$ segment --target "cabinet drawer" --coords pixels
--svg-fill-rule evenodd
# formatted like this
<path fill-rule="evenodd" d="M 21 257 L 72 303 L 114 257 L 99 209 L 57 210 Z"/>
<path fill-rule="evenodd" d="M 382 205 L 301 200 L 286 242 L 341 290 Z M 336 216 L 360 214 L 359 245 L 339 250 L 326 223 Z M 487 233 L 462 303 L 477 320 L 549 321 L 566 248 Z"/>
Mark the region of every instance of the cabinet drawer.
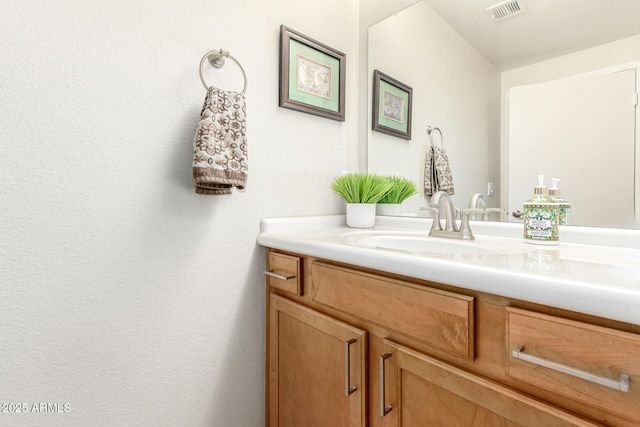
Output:
<path fill-rule="evenodd" d="M 311 275 L 313 284 L 311 294 L 314 301 L 373 322 L 386 328 L 466 359 L 474 360 L 474 298 L 467 296 L 425 287 L 419 287 L 400 281 L 338 267 L 314 261 L 311 266 Z"/>
<path fill-rule="evenodd" d="M 380 408 L 385 407 L 383 426 L 514 426 L 547 427 L 595 427 L 600 425 L 528 396 L 490 380 L 428 356 L 385 339 L 380 366 L 381 375 Z"/>
<path fill-rule="evenodd" d="M 301 296 L 302 294 L 301 259 L 298 257 L 269 251 L 267 259 L 267 271 L 265 271 L 268 285 L 286 292 Z"/>
<path fill-rule="evenodd" d="M 640 335 L 566 319 L 508 307 L 507 312 L 507 339 L 508 351 L 507 374 L 512 377 L 575 400 L 606 411 L 619 414 L 631 420 L 640 420 Z M 623 390 L 617 390 L 611 387 L 617 387 Z M 628 383 L 624 378 L 628 375 Z"/>

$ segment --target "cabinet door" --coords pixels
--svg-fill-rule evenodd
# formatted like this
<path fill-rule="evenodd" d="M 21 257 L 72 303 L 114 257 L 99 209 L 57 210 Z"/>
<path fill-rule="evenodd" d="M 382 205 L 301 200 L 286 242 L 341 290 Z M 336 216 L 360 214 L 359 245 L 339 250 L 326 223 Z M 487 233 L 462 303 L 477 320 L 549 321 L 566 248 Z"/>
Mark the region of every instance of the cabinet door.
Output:
<path fill-rule="evenodd" d="M 366 385 L 366 359 L 367 337 L 366 332 L 275 295 L 270 294 L 269 343 L 269 390 L 268 419 L 270 427 L 364 427 L 366 419 L 365 413 Z"/>
<path fill-rule="evenodd" d="M 514 426 L 593 426 L 598 425 L 488 380 L 387 340 L 384 340 L 384 356 L 380 357 L 381 369 L 381 379 L 386 387 L 381 387 L 381 407 L 387 408 L 383 420 L 383 427 L 448 426 L 446 427 L 493 426 L 509 427 Z"/>

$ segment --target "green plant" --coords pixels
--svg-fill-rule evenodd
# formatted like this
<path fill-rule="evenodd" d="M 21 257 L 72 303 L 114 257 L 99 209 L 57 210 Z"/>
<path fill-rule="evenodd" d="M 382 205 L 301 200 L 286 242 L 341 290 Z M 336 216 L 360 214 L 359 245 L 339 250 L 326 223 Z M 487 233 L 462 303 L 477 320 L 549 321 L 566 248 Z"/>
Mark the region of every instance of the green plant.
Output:
<path fill-rule="evenodd" d="M 353 173 L 348 173 L 334 179 L 331 185 L 334 192 L 343 197 L 347 203 L 377 203 L 391 188 L 391 183 L 385 177 L 375 174 Z"/>
<path fill-rule="evenodd" d="M 408 179 L 400 176 L 386 176 L 385 178 L 390 182 L 391 188 L 378 203 L 385 204 L 397 204 L 401 203 L 408 198 L 418 192 L 416 184 Z"/>

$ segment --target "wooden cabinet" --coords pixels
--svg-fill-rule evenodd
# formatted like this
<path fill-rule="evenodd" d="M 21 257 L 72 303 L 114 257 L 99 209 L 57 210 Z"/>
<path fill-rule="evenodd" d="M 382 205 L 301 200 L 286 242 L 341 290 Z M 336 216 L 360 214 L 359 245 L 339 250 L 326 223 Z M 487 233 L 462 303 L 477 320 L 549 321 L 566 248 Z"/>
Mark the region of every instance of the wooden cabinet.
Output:
<path fill-rule="evenodd" d="M 387 427 L 458 426 L 588 426 L 602 425 L 628 427 L 640 425 L 640 325 L 630 325 L 440 284 L 273 250 L 268 250 L 267 270 L 274 274 L 267 280 L 267 427 L 358 426 Z M 624 393 L 599 386 L 514 357 L 512 351 L 515 345 L 536 356 L 545 356 L 567 364 L 574 357 L 578 368 L 607 377 L 628 379 L 629 391 Z"/>
<path fill-rule="evenodd" d="M 620 414 L 640 424 L 640 385 L 636 379 L 640 379 L 640 335 L 535 312 L 508 307 L 506 311 L 507 315 L 507 349 L 511 351 L 506 370 L 509 376 L 588 405 Z"/>
<path fill-rule="evenodd" d="M 449 427 L 526 426 L 536 427 L 567 426 L 593 426 L 600 425 L 585 420 L 494 382 L 421 353 L 389 341 L 385 341 L 384 352 L 380 360 L 381 381 L 385 384 L 380 400 L 385 409 L 383 427 L 445 426 Z"/>
<path fill-rule="evenodd" d="M 365 427 L 366 378 L 365 374 L 366 332 L 275 295 L 270 296 L 269 352 L 269 425 L 281 427 L 323 427 L 327 426 L 344 427 Z"/>
<path fill-rule="evenodd" d="M 430 346 L 467 359 L 474 360 L 474 297 L 420 286 L 413 287 L 408 283 L 403 283 L 379 276 L 319 262 L 311 262 L 313 286 L 311 300 L 386 327 L 399 334 L 408 336 Z"/>
<path fill-rule="evenodd" d="M 302 295 L 301 259 L 298 257 L 274 252 L 270 252 L 267 261 L 268 268 L 265 272 L 268 285 L 273 288 L 297 295 Z"/>

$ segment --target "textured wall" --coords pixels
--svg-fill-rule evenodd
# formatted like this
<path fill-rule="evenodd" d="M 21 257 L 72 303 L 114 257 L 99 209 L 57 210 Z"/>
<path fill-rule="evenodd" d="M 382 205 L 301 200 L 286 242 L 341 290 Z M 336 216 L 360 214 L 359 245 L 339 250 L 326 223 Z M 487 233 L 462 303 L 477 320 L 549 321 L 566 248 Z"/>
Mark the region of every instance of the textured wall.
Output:
<path fill-rule="evenodd" d="M 264 423 L 264 280 L 261 273 L 265 253 L 255 242 L 261 217 L 339 213 L 343 202 L 329 190 L 329 181 L 347 167 L 347 147 L 358 141 L 357 114 L 358 1 L 326 0 L 320 4 L 307 0 L 155 1 L 5 0 L 0 17 L 0 370 L 0 403 L 27 403 L 29 413 L 0 413 L 0 426 L 258 426 Z M 198 64 L 205 51 L 221 47 L 229 50 L 244 66 L 248 76 L 249 181 L 246 192 L 225 196 L 198 196 L 192 190 L 190 172 L 192 139 L 205 92 L 198 78 Z M 282 23 L 347 53 L 347 122 L 341 123 L 278 107 L 278 33 Z M 221 87 L 240 88 L 241 82 L 232 63 L 220 71 L 207 73 L 208 80 Z M 45 413 L 34 413 L 33 404 L 48 403 Z"/>

